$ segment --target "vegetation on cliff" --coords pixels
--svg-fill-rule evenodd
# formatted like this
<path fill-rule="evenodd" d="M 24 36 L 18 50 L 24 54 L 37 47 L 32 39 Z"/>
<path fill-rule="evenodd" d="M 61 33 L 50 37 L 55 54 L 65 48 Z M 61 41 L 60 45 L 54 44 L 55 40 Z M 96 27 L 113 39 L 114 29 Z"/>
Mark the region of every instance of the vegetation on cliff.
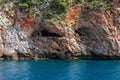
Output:
<path fill-rule="evenodd" d="M 93 10 L 97 10 L 102 8 L 106 9 L 110 9 L 111 8 L 113 3 L 112 4 L 111 0 L 0 0 L 0 3 L 1 5 L 7 3 L 13 2 L 15 4 L 15 8 L 19 9 L 19 11 L 23 13 L 27 13 L 31 15 L 30 16 L 34 17 L 38 17 L 36 18 L 41 17 L 39 18 L 43 20 L 44 19 L 58 18 L 62 16 L 64 17 L 64 13 L 65 13 L 67 8 L 71 5 L 72 7 L 72 5 L 81 7 L 81 6 L 88 9 Z"/>
<path fill-rule="evenodd" d="M 112 2 L 109 0 L 110 1 L 106 1 L 94 0 L 89 0 L 86 5 L 86 7 L 90 9 L 91 10 L 97 10 L 101 8 L 108 9 L 110 9 L 112 6 Z"/>
<path fill-rule="evenodd" d="M 120 50 L 120 39 L 119 34 L 120 28 L 119 30 L 120 23 L 119 19 L 120 9 L 115 6 L 116 2 L 113 2 L 109 0 L 0 0 L 0 39 L 1 43 L 0 44 L 1 48 L 0 49 L 0 57 L 5 57 L 6 55 L 12 57 L 13 59 L 17 59 L 22 57 L 35 59 L 40 58 L 61 58 L 78 59 L 81 57 L 86 56 L 90 56 L 94 57 L 99 56 L 116 56 L 116 55 L 120 56 L 120 54 L 116 53 L 120 53 L 119 48 Z M 113 1 L 117 1 L 119 0 L 115 0 Z"/>

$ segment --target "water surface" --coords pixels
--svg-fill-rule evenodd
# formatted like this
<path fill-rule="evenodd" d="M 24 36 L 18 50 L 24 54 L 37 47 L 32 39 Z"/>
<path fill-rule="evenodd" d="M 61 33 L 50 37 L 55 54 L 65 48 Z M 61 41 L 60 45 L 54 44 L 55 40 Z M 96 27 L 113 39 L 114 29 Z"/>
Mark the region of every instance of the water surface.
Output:
<path fill-rule="evenodd" d="M 0 80 L 120 80 L 120 61 L 118 60 L 40 60 L 36 61 L 0 61 Z"/>

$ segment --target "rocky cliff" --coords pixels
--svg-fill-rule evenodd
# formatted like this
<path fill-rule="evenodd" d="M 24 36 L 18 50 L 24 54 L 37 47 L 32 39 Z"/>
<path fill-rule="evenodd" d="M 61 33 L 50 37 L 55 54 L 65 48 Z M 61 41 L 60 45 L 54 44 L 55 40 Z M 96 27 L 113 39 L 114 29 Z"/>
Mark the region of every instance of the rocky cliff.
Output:
<path fill-rule="evenodd" d="M 14 5 L 12 2 L 11 4 L 7 4 L 4 8 L 0 8 L 0 55 L 1 59 L 11 59 L 18 60 L 18 59 L 22 60 L 27 59 L 85 59 L 83 58 L 90 59 L 97 59 L 101 58 L 102 59 L 115 58 L 119 59 L 120 57 L 120 8 L 112 8 L 108 10 L 101 9 L 93 11 L 75 6 L 69 6 L 66 11 L 65 16 L 66 17 L 62 18 L 58 21 L 41 23 L 36 19 L 31 17 L 27 14 L 20 13 L 18 10 L 8 10 Z"/>

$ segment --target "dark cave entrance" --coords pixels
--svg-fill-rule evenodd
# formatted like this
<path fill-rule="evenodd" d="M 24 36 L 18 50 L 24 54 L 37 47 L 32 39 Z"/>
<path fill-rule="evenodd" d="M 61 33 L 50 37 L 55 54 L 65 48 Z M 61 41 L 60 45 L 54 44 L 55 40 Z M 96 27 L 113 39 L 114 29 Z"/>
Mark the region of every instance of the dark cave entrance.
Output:
<path fill-rule="evenodd" d="M 80 35 L 78 36 L 83 36 L 90 37 L 94 36 L 94 31 L 91 29 L 87 27 L 83 27 L 81 28 L 77 29 L 79 30 L 74 31 Z"/>
<path fill-rule="evenodd" d="M 60 35 L 53 32 L 51 32 L 47 30 L 43 30 L 42 32 L 41 30 L 41 35 L 45 37 L 62 37 Z"/>

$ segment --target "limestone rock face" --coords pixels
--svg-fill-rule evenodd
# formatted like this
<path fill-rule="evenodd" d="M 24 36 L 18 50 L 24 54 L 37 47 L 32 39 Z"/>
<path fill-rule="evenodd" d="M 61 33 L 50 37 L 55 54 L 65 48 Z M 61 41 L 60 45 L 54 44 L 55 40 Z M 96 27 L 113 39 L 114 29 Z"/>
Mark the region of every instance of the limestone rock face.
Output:
<path fill-rule="evenodd" d="M 3 40 L 1 34 L 2 34 L 2 30 L 0 30 L 0 56 L 2 56 L 4 51 L 3 50 L 4 46 L 3 45 Z"/>
<path fill-rule="evenodd" d="M 51 24 L 50 24 L 46 22 L 41 28 L 41 24 L 34 19 L 30 17 L 14 11 L 9 11 L 9 7 L 8 9 L 7 5 L 3 11 L 0 7 L 0 56 L 1 58 L 18 60 L 19 59 L 23 60 L 24 59 L 71 59 L 92 58 L 114 58 L 112 57 L 119 58 L 120 56 L 120 14 L 120 10 L 119 8 L 115 8 L 109 11 L 101 9 L 102 10 L 93 11 L 89 11 L 85 9 L 81 10 L 78 7 L 74 6 L 70 7 L 66 13 L 66 17 L 64 17 L 61 21 L 62 23 L 56 21 Z M 13 3 L 9 5 L 12 7 Z"/>
<path fill-rule="evenodd" d="M 6 11 L 0 11 L 0 55 L 1 57 L 3 53 L 4 55 L 8 56 L 12 56 L 13 54 L 13 57 L 16 56 L 15 60 L 16 58 L 17 60 L 17 56 L 16 53 L 19 54 L 26 55 L 31 53 L 29 49 L 28 38 L 29 40 L 30 35 L 34 29 L 31 28 L 31 25 L 28 25 L 28 27 L 30 28 L 26 29 L 23 28 L 24 24 L 23 26 L 21 22 L 21 24 L 18 22 L 14 22 L 16 24 L 13 24 L 13 22 L 14 20 L 11 16 L 15 15 L 13 14 L 8 16 L 8 14 L 12 14 L 10 13 L 6 13 Z M 22 20 L 23 22 L 25 21 L 23 20 Z M 26 30 L 28 31 L 26 32 L 25 30 Z"/>

